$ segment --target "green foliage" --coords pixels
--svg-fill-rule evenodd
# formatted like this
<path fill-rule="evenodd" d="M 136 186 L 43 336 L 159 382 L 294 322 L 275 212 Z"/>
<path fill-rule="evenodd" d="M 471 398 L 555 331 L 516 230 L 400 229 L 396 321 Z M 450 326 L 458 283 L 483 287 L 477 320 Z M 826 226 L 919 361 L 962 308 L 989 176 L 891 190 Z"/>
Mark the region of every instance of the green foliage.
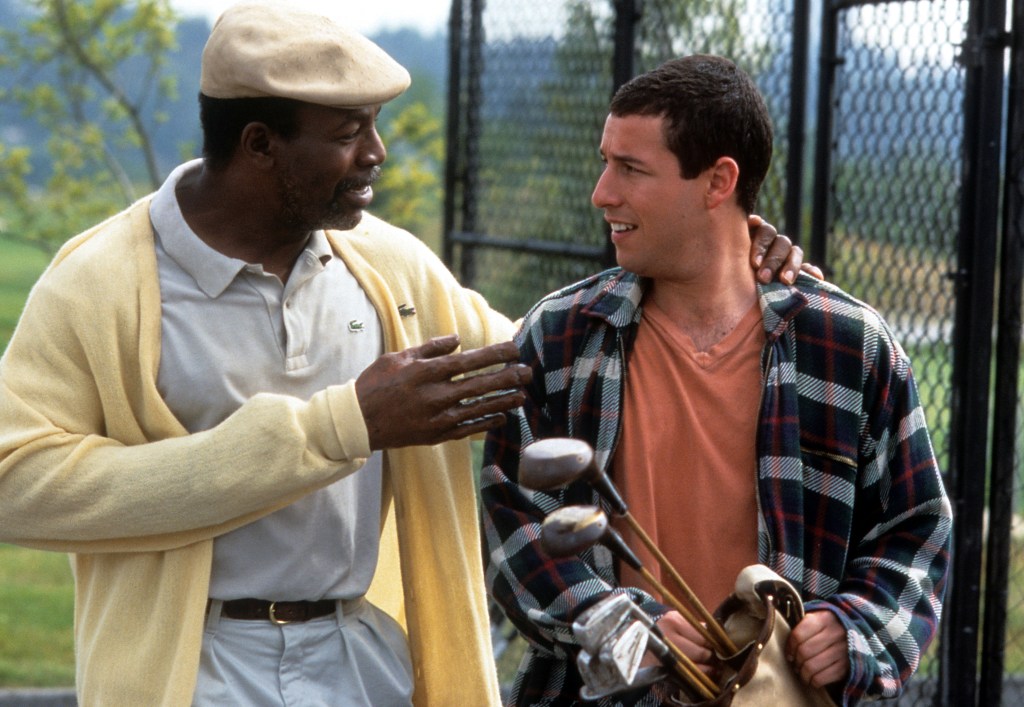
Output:
<path fill-rule="evenodd" d="M 30 189 L 34 156 L 29 148 L 0 145 L 0 197 L 8 203 L 11 215 L 0 226 L 0 237 L 25 241 L 50 252 L 71 235 L 124 207 L 138 196 L 135 184 L 140 178 L 154 189 L 160 181 L 151 135 L 152 123 L 161 120 L 153 108 L 175 95 L 175 78 L 166 71 L 167 56 L 175 46 L 175 18 L 168 0 L 96 0 L 71 2 L 67 0 L 32 0 L 33 13 L 18 29 L 0 29 L 0 68 L 18 72 L 18 81 L 0 99 L 17 102 L 25 116 L 47 131 L 48 174 L 42 189 Z"/>
<path fill-rule="evenodd" d="M 66 687 L 74 684 L 74 657 L 71 627 L 73 619 L 73 582 L 67 555 L 29 550 L 0 544 L 0 685 L 23 687 Z"/>
<path fill-rule="evenodd" d="M 0 354 L 4 350 L 20 315 L 30 288 L 47 264 L 47 257 L 36 249 L 24 244 L 0 239 Z M 0 214 L 9 210 L 0 205 Z"/>
<path fill-rule="evenodd" d="M 444 143 L 441 120 L 421 101 L 408 105 L 381 127 L 382 137 L 388 150 L 388 158 L 384 165 L 381 179 L 375 189 L 373 212 L 388 221 L 417 235 L 435 249 L 439 249 L 442 196 L 441 167 L 444 157 Z"/>
<path fill-rule="evenodd" d="M 74 658 L 72 633 L 73 611 L 73 582 L 67 555 L 23 549 L 0 544 L 0 687 L 66 687 L 74 684 Z M 0 353 L 4 350 L 23 307 L 30 288 L 47 264 L 47 256 L 27 245 L 0 239 Z M 0 205 L 0 213 L 9 213 L 8 209 Z"/>

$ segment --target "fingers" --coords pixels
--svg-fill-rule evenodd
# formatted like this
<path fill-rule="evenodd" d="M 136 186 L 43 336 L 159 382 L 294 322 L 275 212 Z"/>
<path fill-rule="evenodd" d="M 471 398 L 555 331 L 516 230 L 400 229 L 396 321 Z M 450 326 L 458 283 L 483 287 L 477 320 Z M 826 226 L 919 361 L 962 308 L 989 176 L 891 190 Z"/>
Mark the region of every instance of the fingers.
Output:
<path fill-rule="evenodd" d="M 717 675 L 718 668 L 717 661 L 711 647 L 703 636 L 678 612 L 673 610 L 668 612 L 656 622 L 668 641 L 673 643 L 696 665 L 698 669 L 712 677 Z"/>
<path fill-rule="evenodd" d="M 446 371 L 454 375 L 479 369 L 498 364 L 512 363 L 518 361 L 518 349 L 513 342 L 509 341 L 455 354 L 450 354 L 441 361 Z"/>
<path fill-rule="evenodd" d="M 823 271 L 817 266 L 807 262 L 801 263 L 801 271 L 824 282 L 825 278 Z"/>
<path fill-rule="evenodd" d="M 815 687 L 822 687 L 847 678 L 849 670 L 849 662 L 846 631 L 837 617 L 828 610 L 809 612 L 793 630 L 787 643 L 787 656 L 802 681 Z"/>
<path fill-rule="evenodd" d="M 823 272 L 815 266 L 803 262 L 804 252 L 799 246 L 795 245 L 789 237 L 783 234 L 778 234 L 776 229 L 757 215 L 752 215 L 747 218 L 752 241 L 750 254 L 752 267 L 757 271 L 757 280 L 763 284 L 769 284 L 775 278 L 785 284 L 793 284 L 798 274 L 802 271 L 824 281 Z"/>
<path fill-rule="evenodd" d="M 848 672 L 847 665 L 847 655 L 845 649 L 841 652 L 833 651 L 822 653 L 797 666 L 797 672 L 800 678 L 805 684 L 818 688 L 823 688 L 833 683 L 846 680 Z"/>
<path fill-rule="evenodd" d="M 420 358 L 427 359 L 452 353 L 458 346 L 460 340 L 458 334 L 451 334 L 432 338 L 418 346 L 409 348 L 404 352 L 414 358 Z"/>
<path fill-rule="evenodd" d="M 447 435 L 445 439 L 459 438 L 492 428 L 504 422 L 504 412 L 511 410 L 523 404 L 525 396 L 521 390 L 515 389 L 487 395 L 479 398 L 458 400 L 444 407 L 439 417 L 446 418 L 448 430 L 441 433 L 457 433 L 453 436 Z"/>
<path fill-rule="evenodd" d="M 516 362 L 518 358 L 518 349 L 514 342 L 508 341 L 457 354 L 451 353 L 458 347 L 459 337 L 455 334 L 439 337 L 435 337 L 416 347 L 412 347 L 404 352 L 409 358 L 433 361 L 432 365 L 423 369 L 432 377 L 438 380 L 452 378 L 456 376 L 496 365 Z"/>
<path fill-rule="evenodd" d="M 446 336 L 433 339 L 404 351 L 384 355 L 368 367 L 356 380 L 356 393 L 367 429 L 371 450 L 422 444 L 434 444 L 481 433 L 504 423 L 504 413 L 521 405 L 526 397 L 520 388 L 532 379 L 532 371 L 518 362 L 518 350 L 514 343 L 507 342 L 460 353 L 451 353 L 458 345 L 458 336 Z"/>
<path fill-rule="evenodd" d="M 795 280 L 803 260 L 803 250 L 798 246 L 794 245 L 789 237 L 780 234 L 773 240 L 762 261 L 757 277 L 762 284 L 767 284 L 776 278 L 785 284 L 792 284 Z"/>
<path fill-rule="evenodd" d="M 764 259 L 772 244 L 777 239 L 777 230 L 757 215 L 750 215 L 747 220 L 751 238 L 751 265 L 758 273 L 758 279 L 761 280 L 764 276 L 764 270 L 768 270 L 768 266 L 762 267 Z M 769 282 L 775 270 L 769 270 L 767 276 Z"/>

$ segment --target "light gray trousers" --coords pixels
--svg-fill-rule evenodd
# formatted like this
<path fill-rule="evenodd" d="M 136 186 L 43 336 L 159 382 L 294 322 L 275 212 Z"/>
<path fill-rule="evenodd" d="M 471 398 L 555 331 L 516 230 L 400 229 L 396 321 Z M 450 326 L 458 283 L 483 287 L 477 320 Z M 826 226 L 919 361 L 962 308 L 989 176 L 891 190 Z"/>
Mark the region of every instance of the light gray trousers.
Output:
<path fill-rule="evenodd" d="M 198 681 L 193 701 L 193 707 L 222 707 L 226 705 L 327 707 L 405 707 L 410 705 L 413 687 L 411 662 L 405 636 L 397 622 L 367 601 L 339 603 L 337 614 L 307 621 L 279 625 L 263 620 L 234 620 L 220 616 L 221 602 L 212 601 L 204 633 Z"/>

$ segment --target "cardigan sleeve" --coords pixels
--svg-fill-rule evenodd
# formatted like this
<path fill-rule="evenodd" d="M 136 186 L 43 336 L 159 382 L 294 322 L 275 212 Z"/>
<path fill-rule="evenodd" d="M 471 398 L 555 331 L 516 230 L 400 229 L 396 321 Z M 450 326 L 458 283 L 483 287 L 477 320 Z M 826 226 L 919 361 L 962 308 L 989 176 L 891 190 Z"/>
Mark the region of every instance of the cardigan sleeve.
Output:
<path fill-rule="evenodd" d="M 163 550 L 211 538 L 264 516 L 360 468 L 371 451 L 353 381 L 323 390 L 307 401 L 277 394 L 256 395 L 215 428 L 189 435 L 163 403 L 154 384 L 159 360 L 159 292 L 145 201 L 71 241 L 36 285 L 0 367 L 0 541 L 69 552 Z M 455 330 L 462 337 L 464 349 L 511 339 L 513 325 L 478 294 L 460 286 L 439 260 L 417 239 L 369 216 L 363 253 L 381 271 L 380 294 L 395 306 L 414 302 L 421 315 L 409 318 L 408 345 Z M 381 313 L 390 321 L 398 320 L 397 312 Z"/>
<path fill-rule="evenodd" d="M 106 552 L 168 549 L 207 539 L 261 517 L 361 467 L 370 450 L 353 382 L 324 390 L 308 401 L 272 394 L 255 396 L 217 427 L 190 436 L 164 405 L 155 386 L 157 355 L 146 352 L 158 342 L 159 304 L 157 286 L 137 287 L 123 264 L 132 257 L 115 258 L 105 277 L 97 277 L 95 264 L 127 241 L 107 237 L 75 247 L 80 252 L 62 253 L 33 290 L 0 366 L 0 540 L 45 549 L 74 552 Z M 137 302 L 155 296 L 155 310 Z"/>

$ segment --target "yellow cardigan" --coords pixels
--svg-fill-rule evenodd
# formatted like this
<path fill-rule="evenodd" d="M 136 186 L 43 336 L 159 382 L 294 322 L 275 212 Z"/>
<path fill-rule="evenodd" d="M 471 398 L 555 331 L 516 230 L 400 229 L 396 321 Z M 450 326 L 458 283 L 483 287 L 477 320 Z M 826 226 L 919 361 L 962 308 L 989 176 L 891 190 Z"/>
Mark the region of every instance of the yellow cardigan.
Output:
<path fill-rule="evenodd" d="M 68 242 L 37 283 L 0 366 L 0 541 L 71 553 L 76 587 L 77 691 L 81 705 L 189 705 L 195 687 L 214 537 L 255 520 L 358 469 L 370 451 L 353 383 L 328 388 L 308 401 L 272 394 L 257 395 L 214 429 L 189 436 L 161 399 L 156 387 L 162 312 L 147 198 Z M 380 561 L 368 598 L 406 626 L 414 664 L 416 705 L 475 706 L 499 703 L 482 574 L 474 482 L 469 443 L 461 441 L 387 451 Z M 328 234 L 333 247 L 359 280 L 382 318 L 387 350 L 400 350 L 436 335 L 458 332 L 466 349 L 511 338 L 513 326 L 476 294 L 461 287 L 428 248 L 411 235 L 368 215 L 355 230 Z M 412 316 L 399 316 L 399 306 L 416 308 Z"/>

